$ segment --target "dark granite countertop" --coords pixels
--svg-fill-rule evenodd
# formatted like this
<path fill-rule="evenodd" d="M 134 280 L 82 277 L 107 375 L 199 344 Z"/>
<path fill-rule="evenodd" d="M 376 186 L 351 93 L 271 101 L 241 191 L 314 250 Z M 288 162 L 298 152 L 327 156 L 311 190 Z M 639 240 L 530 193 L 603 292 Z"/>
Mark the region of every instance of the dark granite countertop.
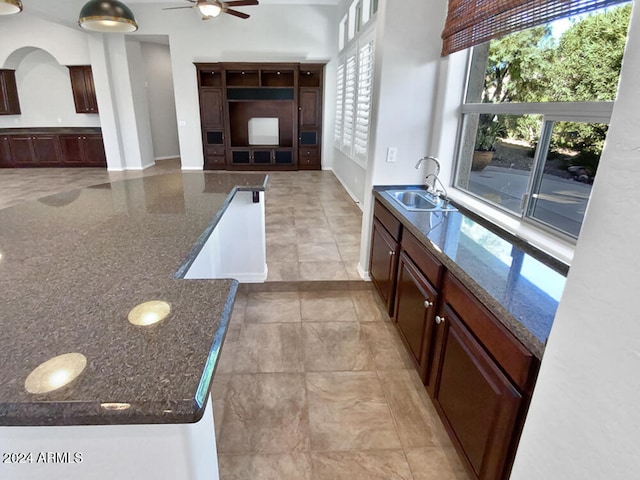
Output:
<path fill-rule="evenodd" d="M 374 188 L 374 195 L 455 275 L 465 284 L 476 297 L 495 313 L 500 320 L 537 358 L 541 359 L 563 289 L 568 267 L 534 248 L 525 242 L 505 232 L 474 214 L 460 207 L 458 211 L 438 212 L 407 211 L 386 192 L 390 190 L 423 188 L 418 186 L 379 186 Z"/>
<path fill-rule="evenodd" d="M 185 172 L 120 181 L 54 195 L 0 210 L 0 425 L 77 425 L 197 422 L 202 415 L 212 376 L 227 327 L 238 283 L 234 280 L 182 280 L 181 266 L 191 261 L 223 213 L 236 190 L 264 190 L 267 176 L 260 174 Z M 74 381 L 56 391 L 34 395 L 25 389 L 25 380 L 38 365 L 53 357 L 73 352 L 86 356 L 86 367 Z M 137 326 L 128 322 L 128 312 L 137 305 L 154 299 L 169 302 L 172 313 L 164 320 L 151 326 Z"/>
<path fill-rule="evenodd" d="M 19 127 L 17 128 L 0 128 L 0 135 L 3 134 L 19 135 L 24 134 L 101 134 L 101 127 Z"/>

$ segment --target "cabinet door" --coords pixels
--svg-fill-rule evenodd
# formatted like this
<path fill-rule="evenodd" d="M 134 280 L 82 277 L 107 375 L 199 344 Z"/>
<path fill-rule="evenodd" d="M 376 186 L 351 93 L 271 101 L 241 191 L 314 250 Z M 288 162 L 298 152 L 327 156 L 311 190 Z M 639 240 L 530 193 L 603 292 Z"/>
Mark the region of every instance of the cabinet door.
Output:
<path fill-rule="evenodd" d="M 21 112 L 19 102 L 16 80 L 15 79 L 15 71 L 11 70 L 0 70 L 0 115 L 7 115 L 20 114 Z"/>
<path fill-rule="evenodd" d="M 89 134 L 84 136 L 83 137 L 83 148 L 85 160 L 87 166 L 106 167 L 107 163 L 106 158 L 106 153 L 104 147 L 103 139 L 102 135 L 96 134 Z"/>
<path fill-rule="evenodd" d="M 222 128 L 224 115 L 223 114 L 223 103 L 222 90 L 218 88 L 203 88 L 201 91 L 201 102 L 203 127 L 208 128 Z"/>
<path fill-rule="evenodd" d="M 321 119 L 320 90 L 318 89 L 301 88 L 299 92 L 299 127 L 316 128 L 320 126 Z"/>
<path fill-rule="evenodd" d="M 372 234 L 372 241 L 370 259 L 370 275 L 373 283 L 385 303 L 386 303 L 389 314 L 393 315 L 393 300 L 396 272 L 397 265 L 398 243 L 389 234 L 380 223 L 374 218 Z"/>
<path fill-rule="evenodd" d="M 0 167 L 10 167 L 14 166 L 12 160 L 9 142 L 9 137 L 5 135 L 0 135 Z"/>
<path fill-rule="evenodd" d="M 77 113 L 98 113 L 97 102 L 93 78 L 92 71 L 90 66 L 69 66 L 70 78 L 75 107 Z"/>
<path fill-rule="evenodd" d="M 13 165 L 16 167 L 30 167 L 36 165 L 36 160 L 32 145 L 32 135 L 11 135 L 9 138 L 10 147 L 13 160 Z"/>
<path fill-rule="evenodd" d="M 395 321 L 402 337 L 417 365 L 423 383 L 427 383 L 433 327 L 438 298 L 438 292 L 403 251 L 400 255 L 396 288 L 395 311 Z"/>
<path fill-rule="evenodd" d="M 59 145 L 59 140 L 57 135 L 46 135 L 38 134 L 33 137 L 33 148 L 38 166 L 60 166 L 62 162 L 62 158 Z"/>
<path fill-rule="evenodd" d="M 440 312 L 437 328 L 442 330 L 439 359 L 436 365 L 437 373 L 434 400 L 446 426 L 467 464 L 479 480 L 498 480 L 508 478 L 512 460 L 512 443 L 519 433 L 516 428 L 522 397 L 452 310 L 444 305 Z"/>
<path fill-rule="evenodd" d="M 85 162 L 84 153 L 82 143 L 82 136 L 78 135 L 60 135 L 60 143 L 63 161 L 65 165 L 74 166 L 82 166 Z"/>

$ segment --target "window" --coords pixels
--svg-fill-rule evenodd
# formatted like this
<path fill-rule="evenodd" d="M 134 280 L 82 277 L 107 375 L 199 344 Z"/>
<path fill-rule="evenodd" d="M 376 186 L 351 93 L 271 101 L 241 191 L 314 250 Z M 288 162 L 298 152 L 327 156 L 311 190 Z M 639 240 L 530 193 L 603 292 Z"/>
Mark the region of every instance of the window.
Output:
<path fill-rule="evenodd" d="M 367 159 L 370 117 L 372 95 L 374 50 L 373 47 L 374 41 L 370 40 L 359 47 L 356 107 L 353 152 L 355 158 L 366 164 Z"/>
<path fill-rule="evenodd" d="M 504 211 L 569 237 L 578 238 L 605 139 L 616 93 L 631 8 L 630 3 L 562 20 L 509 35 L 474 48 L 468 77 L 466 99 L 462 106 L 462 127 L 454 186 L 467 192 Z"/>
<path fill-rule="evenodd" d="M 339 25 L 338 51 L 342 51 L 344 48 L 346 44 L 345 35 L 346 37 L 347 22 L 348 18 L 346 14 L 341 21 Z"/>

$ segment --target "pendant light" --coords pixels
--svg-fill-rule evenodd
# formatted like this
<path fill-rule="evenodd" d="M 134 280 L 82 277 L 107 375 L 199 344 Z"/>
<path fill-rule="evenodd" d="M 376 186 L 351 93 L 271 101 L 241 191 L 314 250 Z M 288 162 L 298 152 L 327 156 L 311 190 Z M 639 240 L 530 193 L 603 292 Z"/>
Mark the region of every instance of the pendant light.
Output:
<path fill-rule="evenodd" d="M 23 9 L 23 6 L 20 0 L 0 0 L 0 15 L 8 15 L 20 13 Z"/>
<path fill-rule="evenodd" d="M 199 1 L 197 3 L 197 7 L 203 17 L 214 17 L 218 16 L 221 12 L 221 8 L 217 2 Z"/>
<path fill-rule="evenodd" d="M 91 0 L 82 7 L 79 17 L 78 23 L 83 29 L 91 31 L 111 33 L 128 33 L 136 31 L 138 27 L 132 11 L 126 5 L 119 1 L 115 0 Z"/>

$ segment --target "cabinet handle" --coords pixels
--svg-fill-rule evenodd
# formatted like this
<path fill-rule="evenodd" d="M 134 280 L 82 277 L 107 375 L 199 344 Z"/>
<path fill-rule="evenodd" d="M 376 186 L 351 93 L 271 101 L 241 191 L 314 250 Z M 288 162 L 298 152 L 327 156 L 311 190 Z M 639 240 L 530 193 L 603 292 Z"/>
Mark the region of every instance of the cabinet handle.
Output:
<path fill-rule="evenodd" d="M 436 324 L 440 325 L 441 324 L 445 322 L 445 318 L 440 316 L 436 316 L 435 319 Z"/>
<path fill-rule="evenodd" d="M 391 256 L 395 255 L 395 251 L 389 251 L 389 256 Z"/>
<path fill-rule="evenodd" d="M 432 302 L 428 299 L 424 301 L 424 306 L 427 310 L 428 309 L 433 306 L 433 302 Z"/>

